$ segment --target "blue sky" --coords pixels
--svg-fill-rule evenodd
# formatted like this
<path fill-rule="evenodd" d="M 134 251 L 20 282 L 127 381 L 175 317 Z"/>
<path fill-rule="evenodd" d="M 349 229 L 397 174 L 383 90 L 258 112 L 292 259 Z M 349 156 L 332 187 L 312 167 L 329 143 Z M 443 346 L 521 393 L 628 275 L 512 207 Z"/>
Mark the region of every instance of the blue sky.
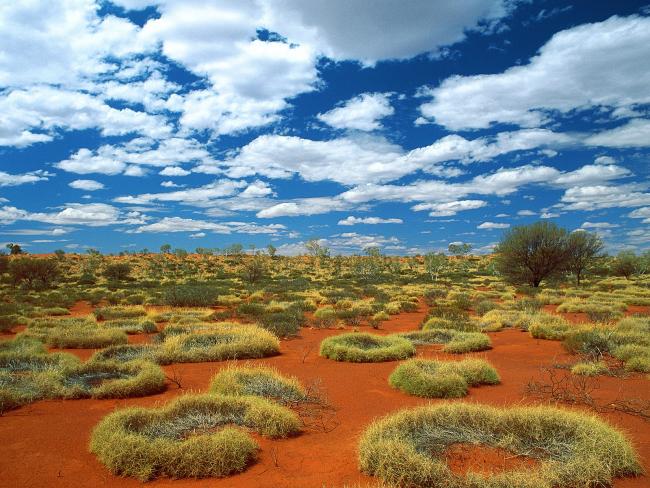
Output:
<path fill-rule="evenodd" d="M 452 242 L 469 242 L 479 252 L 488 252 L 507 228 L 547 218 L 571 230 L 581 229 L 601 233 L 610 251 L 650 248 L 650 184 L 650 5 L 645 2 L 579 2 L 494 0 L 437 1 L 341 0 L 306 2 L 298 0 L 114 0 L 27 0 L 0 4 L 0 242 L 19 242 L 30 252 L 83 252 L 90 247 L 106 252 L 158 249 L 163 242 L 184 248 L 274 244 L 284 255 L 304 252 L 303 242 L 316 237 L 336 253 L 360 253 L 367 246 L 379 246 L 388 254 L 412 254 L 444 249 Z"/>

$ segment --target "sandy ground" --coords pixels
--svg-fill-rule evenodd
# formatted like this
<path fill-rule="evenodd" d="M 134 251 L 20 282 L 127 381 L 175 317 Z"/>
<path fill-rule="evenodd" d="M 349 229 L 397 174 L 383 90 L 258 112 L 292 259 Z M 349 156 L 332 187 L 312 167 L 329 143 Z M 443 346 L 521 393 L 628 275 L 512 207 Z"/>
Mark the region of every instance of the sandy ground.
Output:
<path fill-rule="evenodd" d="M 340 330 L 302 329 L 300 338 L 282 341 L 280 356 L 251 362 L 273 365 L 283 373 L 296 376 L 307 385 L 317 380 L 336 410 L 336 415 L 325 422 L 326 431 L 311 429 L 294 438 L 276 441 L 258 438 L 261 448 L 258 461 L 243 473 L 223 479 L 191 480 L 156 480 L 146 485 L 154 487 L 205 487 L 314 488 L 372 484 L 374 479 L 361 475 L 358 469 L 356 448 L 360 434 L 372 420 L 405 407 L 427 404 L 428 400 L 414 398 L 392 389 L 386 379 L 398 363 L 360 364 L 341 363 L 318 357 L 318 347 L 323 338 L 344 332 Z M 225 363 L 175 364 L 165 368 L 169 375 L 181 379 L 182 390 L 170 383 L 166 392 L 150 397 L 121 400 L 89 400 L 43 401 L 13 411 L 0 418 L 0 438 L 3 444 L 0 459 L 0 485 L 10 487 L 131 487 L 142 486 L 137 480 L 113 476 L 88 451 L 89 438 L 95 423 L 116 408 L 135 405 L 150 406 L 163 403 L 180 394 L 205 391 L 212 377 Z M 559 342 L 534 340 L 526 333 L 515 329 L 490 334 L 494 347 L 490 351 L 468 355 L 489 359 L 502 377 L 501 385 L 472 388 L 465 400 L 500 406 L 535 402 L 524 394 L 525 384 L 540 375 L 540 366 L 576 361 L 565 353 Z M 644 465 L 650 469 L 650 423 L 629 415 L 618 413 L 602 415 L 606 420 L 628 433 L 638 451 Z M 641 375 L 625 378 L 602 378 L 596 395 L 604 401 L 629 395 L 650 400 L 650 382 Z M 401 314 L 382 325 L 381 334 L 417 329 L 426 313 L 423 306 L 419 312 Z M 471 456 L 461 453 L 452 460 L 455 470 L 462 471 L 467 463 L 485 470 L 485 463 L 498 463 L 498 453 L 478 450 Z M 615 488 L 650 487 L 649 477 L 616 479 Z M 460 359 L 440 352 L 438 346 L 418 347 L 418 356 L 427 358 Z M 93 350 L 69 350 L 86 360 Z M 131 342 L 147 341 L 146 336 L 131 336 Z M 76 305 L 74 312 L 89 311 L 86 305 Z"/>

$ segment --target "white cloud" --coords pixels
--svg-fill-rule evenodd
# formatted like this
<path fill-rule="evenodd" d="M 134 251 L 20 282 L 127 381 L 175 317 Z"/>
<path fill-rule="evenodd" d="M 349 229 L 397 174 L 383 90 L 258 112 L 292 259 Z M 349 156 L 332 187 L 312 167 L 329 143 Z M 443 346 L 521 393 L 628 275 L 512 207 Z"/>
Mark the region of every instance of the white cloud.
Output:
<path fill-rule="evenodd" d="M 177 217 L 166 217 L 156 222 L 138 227 L 130 232 L 139 233 L 157 233 L 180 232 L 194 232 L 207 230 L 214 233 L 221 234 L 239 233 L 246 234 L 276 234 L 287 229 L 284 225 L 279 224 L 259 225 L 254 223 L 234 222 L 225 222 L 221 223 Z"/>
<path fill-rule="evenodd" d="M 317 141 L 293 136 L 273 135 L 260 136 L 240 149 L 236 154 L 221 162 L 207 162 L 196 167 L 193 171 L 208 173 L 227 173 L 230 177 L 235 178 L 257 174 L 271 178 L 289 178 L 297 173 L 307 181 L 332 180 L 346 185 L 372 182 L 373 183 L 391 181 L 420 170 L 439 176 L 450 177 L 459 176 L 463 172 L 455 168 L 441 167 L 441 163 L 452 161 L 471 162 L 486 161 L 503 154 L 549 145 L 563 145 L 571 143 L 572 137 L 543 129 L 508 132 L 472 140 L 455 135 L 446 136 L 430 145 L 405 152 L 401 147 L 381 137 L 363 136 L 343 137 L 325 141 Z"/>
<path fill-rule="evenodd" d="M 0 187 L 17 186 L 30 183 L 34 183 L 40 181 L 47 181 L 49 176 L 46 172 L 42 171 L 38 171 L 29 173 L 21 174 L 10 174 L 0 170 Z"/>
<path fill-rule="evenodd" d="M 644 192 L 645 187 L 635 184 L 628 184 L 626 185 L 601 185 L 574 187 L 567 189 L 562 197 L 557 207 L 564 210 L 593 210 L 616 207 L 637 207 L 650 205 L 650 193 Z"/>
<path fill-rule="evenodd" d="M 434 217 L 444 217 L 456 215 L 459 212 L 481 208 L 487 205 L 487 202 L 480 200 L 460 200 L 456 201 L 441 203 L 426 203 L 418 204 L 413 207 L 413 210 L 417 211 L 426 210 L 430 210 L 429 216 Z"/>
<path fill-rule="evenodd" d="M 469 0 L 461 2 L 433 2 L 425 0 L 410 1 L 407 9 L 403 4 L 389 0 L 377 0 L 370 3 L 356 0 L 332 0 L 328 2 L 306 2 L 299 0 L 270 0 L 266 2 L 269 27 L 294 41 L 311 44 L 326 55 L 336 60 L 355 59 L 370 64 L 383 59 L 406 59 L 425 52 L 438 52 L 442 47 L 462 41 L 469 30 L 484 31 L 492 29 L 498 21 L 507 15 L 514 3 L 498 0 Z"/>
<path fill-rule="evenodd" d="M 158 173 L 161 175 L 166 176 L 185 176 L 190 174 L 191 172 L 179 167 L 175 166 L 169 166 L 171 167 L 166 167 Z"/>
<path fill-rule="evenodd" d="M 88 191 L 93 191 L 100 190 L 104 188 L 103 184 L 97 181 L 93 180 L 82 179 L 78 179 L 71 182 L 69 186 L 73 188 Z"/>
<path fill-rule="evenodd" d="M 536 215 L 536 212 L 529 210 L 523 209 L 525 210 L 521 210 L 517 211 L 517 215 L 520 216 L 532 216 Z"/>
<path fill-rule="evenodd" d="M 169 167 L 176 168 L 173 172 L 186 171 L 177 166 L 170 166 L 186 163 L 212 163 L 213 159 L 207 150 L 196 140 L 177 137 L 172 137 L 158 142 L 149 138 L 137 138 L 120 145 L 104 145 L 95 150 L 83 148 L 74 153 L 69 159 L 58 162 L 53 166 L 66 171 L 81 174 L 99 173 L 109 175 L 117 175 L 129 171 L 131 175 L 136 176 L 134 166 L 142 166 L 165 167 L 160 174 L 173 175 L 165 174 L 166 170 L 171 171 Z"/>
<path fill-rule="evenodd" d="M 137 205 L 147 204 L 153 202 L 177 202 L 185 204 L 202 204 L 212 200 L 222 198 L 233 195 L 241 188 L 247 185 L 245 181 L 223 180 L 217 180 L 212 183 L 196 188 L 159 193 L 147 193 L 134 196 L 124 196 L 115 198 L 114 201 L 118 203 Z"/>
<path fill-rule="evenodd" d="M 338 225 L 347 226 L 351 226 L 359 224 L 366 224 L 370 225 L 383 224 L 402 224 L 404 220 L 397 218 L 390 218 L 386 219 L 378 217 L 370 217 L 360 218 L 352 216 L 349 216 L 346 218 L 338 221 Z"/>
<path fill-rule="evenodd" d="M 619 225 L 605 222 L 591 222 L 587 221 L 582 224 L 580 228 L 583 229 L 609 229 L 619 227 Z"/>
<path fill-rule="evenodd" d="M 650 223 L 650 206 L 646 207 L 642 207 L 635 210 L 628 214 L 628 217 L 632 218 L 636 218 L 645 219 L 641 222 L 643 223 Z"/>
<path fill-rule="evenodd" d="M 381 125 L 380 120 L 393 114 L 394 110 L 390 103 L 389 94 L 383 93 L 365 93 L 346 101 L 344 104 L 325 113 L 318 114 L 317 118 L 332 127 L 339 129 L 345 129 L 365 131 L 371 131 L 381 129 Z"/>
<path fill-rule="evenodd" d="M 540 214 L 540 218 L 545 219 L 547 219 L 556 218 L 560 216 L 560 214 L 551 212 L 543 212 Z"/>
<path fill-rule="evenodd" d="M 439 87 L 424 91 L 433 99 L 421 106 L 422 115 L 451 130 L 487 128 L 493 123 L 509 123 L 527 127 L 539 126 L 549 120 L 548 110 L 556 110 L 564 113 L 596 106 L 622 108 L 650 102 L 650 70 L 645 68 L 650 57 L 650 17 L 614 17 L 602 22 L 582 25 L 556 33 L 526 65 L 513 67 L 500 74 L 449 77 Z"/>
<path fill-rule="evenodd" d="M 646 147 L 650 146 L 650 120 L 646 119 L 633 119 L 626 124 L 610 130 L 603 131 L 587 138 L 584 142 L 589 145 L 597 146 L 621 148 L 634 147 Z"/>
<path fill-rule="evenodd" d="M 18 221 L 30 221 L 41 222 L 58 225 L 80 225 L 93 227 L 97 227 L 118 224 L 134 224 L 143 223 L 147 218 L 138 212 L 130 212 L 124 215 L 116 208 L 110 205 L 101 203 L 85 204 L 71 203 L 65 205 L 60 211 L 51 213 L 35 212 L 30 212 L 13 207 L 7 206 L 0 208 L 0 222 L 8 224 Z"/>
<path fill-rule="evenodd" d="M 502 229 L 509 228 L 511 224 L 505 223 L 497 223 L 486 221 L 477 226 L 478 229 Z"/>
<path fill-rule="evenodd" d="M 206 236 L 207 235 L 203 232 L 197 232 L 199 233 L 190 234 L 189 237 L 192 238 L 202 238 Z"/>
<path fill-rule="evenodd" d="M 3 93 L 0 97 L 0 143 L 26 145 L 30 142 L 40 142 L 51 140 L 57 129 L 70 130 L 99 129 L 104 136 L 115 136 L 133 133 L 143 134 L 154 138 L 167 137 L 172 130 L 164 117 L 151 115 L 128 108 L 115 109 L 89 94 L 45 86 L 37 86 L 32 88 L 14 90 Z"/>

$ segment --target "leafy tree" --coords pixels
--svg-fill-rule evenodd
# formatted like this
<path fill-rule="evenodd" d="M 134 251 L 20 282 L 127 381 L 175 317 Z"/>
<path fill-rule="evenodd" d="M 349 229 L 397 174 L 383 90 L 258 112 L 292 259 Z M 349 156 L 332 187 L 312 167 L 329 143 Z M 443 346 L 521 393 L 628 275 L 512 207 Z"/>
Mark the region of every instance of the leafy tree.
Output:
<path fill-rule="evenodd" d="M 244 263 L 243 272 L 243 276 L 244 280 L 251 284 L 257 283 L 259 281 L 263 278 L 265 272 L 265 268 L 263 260 L 261 256 L 256 255 Z"/>
<path fill-rule="evenodd" d="M 65 256 L 65 251 L 61 249 L 58 249 L 54 251 L 55 256 L 60 260 L 63 260 Z"/>
<path fill-rule="evenodd" d="M 566 267 L 568 260 L 568 245 L 569 233 L 564 229 L 560 228 L 553 223 L 544 221 L 525 226 L 517 226 L 507 232 L 495 250 L 497 254 L 496 261 L 497 269 L 507 281 L 516 284 L 528 284 L 537 288 L 544 279 L 550 278 L 562 272 Z"/>
<path fill-rule="evenodd" d="M 269 243 L 267 247 L 267 250 L 268 254 L 271 258 L 275 258 L 276 257 L 277 249 L 273 244 Z"/>
<path fill-rule="evenodd" d="M 120 281 L 128 279 L 131 272 L 131 268 L 130 264 L 126 263 L 113 263 L 106 266 L 102 274 L 109 280 L 116 281 Z"/>
<path fill-rule="evenodd" d="M 24 252 L 19 244 L 12 243 L 8 243 L 6 246 L 9 251 L 10 255 L 17 255 L 24 254 Z"/>
<path fill-rule="evenodd" d="M 588 267 L 592 266 L 604 247 L 602 239 L 596 234 L 583 231 L 577 231 L 572 233 L 568 236 L 567 249 L 568 253 L 566 269 L 575 275 L 577 284 L 580 285 L 581 278 L 584 272 Z"/>
<path fill-rule="evenodd" d="M 21 257 L 12 260 L 9 264 L 8 269 L 14 285 L 22 284 L 31 289 L 47 288 L 59 277 L 59 269 L 56 261 L 52 259 Z"/>
<path fill-rule="evenodd" d="M 440 273 L 448 266 L 448 260 L 447 256 L 443 253 L 439 253 L 429 252 L 424 257 L 424 261 L 425 269 L 430 275 L 432 281 L 437 281 Z"/>
<path fill-rule="evenodd" d="M 463 256 L 469 254 L 472 249 L 472 245 L 468 243 L 450 243 L 448 246 L 448 252 L 455 256 Z"/>
<path fill-rule="evenodd" d="M 228 256 L 238 256 L 242 254 L 243 252 L 243 245 L 239 243 L 235 243 L 231 245 L 224 249 L 224 254 Z"/>
<path fill-rule="evenodd" d="M 330 251 L 328 247 L 321 245 L 317 239 L 311 239 L 305 243 L 305 247 L 310 255 L 314 257 L 321 258 L 326 258 L 330 256 Z"/>
<path fill-rule="evenodd" d="M 179 248 L 175 249 L 174 248 L 174 253 L 177 257 L 182 258 L 183 258 L 187 257 L 188 253 L 185 249 Z"/>
<path fill-rule="evenodd" d="M 164 254 L 167 254 L 171 252 L 172 247 L 171 245 L 167 243 L 160 246 L 160 252 Z"/>
<path fill-rule="evenodd" d="M 639 259 L 633 251 L 620 251 L 612 264 L 612 273 L 617 276 L 622 276 L 628 279 L 637 271 L 639 264 Z"/>

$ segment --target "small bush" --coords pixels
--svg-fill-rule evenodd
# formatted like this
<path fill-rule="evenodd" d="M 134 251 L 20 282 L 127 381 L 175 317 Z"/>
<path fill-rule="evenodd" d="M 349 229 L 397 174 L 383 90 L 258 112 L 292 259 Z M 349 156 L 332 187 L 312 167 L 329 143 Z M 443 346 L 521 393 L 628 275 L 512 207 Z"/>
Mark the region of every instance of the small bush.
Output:
<path fill-rule="evenodd" d="M 202 285 L 183 285 L 171 287 L 165 290 L 163 297 L 163 303 L 170 306 L 177 307 L 208 307 L 214 305 L 217 298 L 217 293 L 209 287 Z"/>
<path fill-rule="evenodd" d="M 141 306 L 133 305 L 135 306 L 111 306 L 96 308 L 93 313 L 98 320 L 102 320 L 121 319 L 141 317 L 146 315 L 146 310 Z"/>
<path fill-rule="evenodd" d="M 571 369 L 571 373 L 582 376 L 597 376 L 605 373 L 609 370 L 607 366 L 604 362 L 600 361 L 598 362 L 583 362 L 575 364 Z"/>
<path fill-rule="evenodd" d="M 398 336 L 381 336 L 365 333 L 349 333 L 327 338 L 321 342 L 320 355 L 337 361 L 358 362 L 380 362 L 407 358 L 415 354 L 415 348 L 411 342 Z"/>
<path fill-rule="evenodd" d="M 533 338 L 551 340 L 562 340 L 566 337 L 570 330 L 570 326 L 568 322 L 561 317 L 549 314 L 539 313 L 531 317 L 531 321 L 528 329 L 530 334 Z"/>
<path fill-rule="evenodd" d="M 225 395 L 252 395 L 262 397 L 284 405 L 291 405 L 306 400 L 307 394 L 297 379 L 285 377 L 278 373 L 275 369 L 263 366 L 231 366 L 222 370 L 212 378 L 209 390 L 210 392 Z"/>
<path fill-rule="evenodd" d="M 466 395 L 469 386 L 476 386 L 482 384 L 498 384 L 500 379 L 496 371 L 487 361 L 479 359 L 466 359 L 458 362 L 413 359 L 405 362 L 398 366 L 389 377 L 389 384 L 393 387 L 412 395 L 430 398 L 458 398 Z"/>
<path fill-rule="evenodd" d="M 511 407 L 504 409 L 482 405 L 456 403 L 425 406 L 399 412 L 374 422 L 363 434 L 359 447 L 359 460 L 362 471 L 392 485 L 413 487 L 452 486 L 456 488 L 501 487 L 534 488 L 570 488 L 580 486 L 609 486 L 615 477 L 639 474 L 642 470 L 636 453 L 624 435 L 595 416 L 548 407 Z M 447 464 L 445 454 L 447 447 L 459 443 L 479 444 L 508 450 L 515 456 L 534 456 L 541 464 L 536 470 L 513 470 L 495 474 L 476 474 L 469 471 L 465 476 L 454 473 Z"/>
<path fill-rule="evenodd" d="M 132 408 L 119 410 L 105 417 L 94 429 L 91 438 L 90 449 L 113 474 L 138 478 L 144 481 L 158 477 L 185 478 L 224 477 L 244 470 L 256 458 L 257 444 L 246 432 L 230 426 L 234 425 L 254 430 L 262 435 L 273 438 L 287 437 L 299 431 L 299 419 L 287 409 L 261 398 L 249 397 L 230 397 L 211 395 L 188 395 L 178 398 L 160 409 Z"/>
<path fill-rule="evenodd" d="M 195 362 L 258 358 L 276 355 L 279 351 L 279 341 L 273 334 L 257 326 L 222 323 L 213 325 L 209 329 L 204 331 L 166 336 L 157 356 L 160 364 L 169 364 L 175 362 Z"/>

